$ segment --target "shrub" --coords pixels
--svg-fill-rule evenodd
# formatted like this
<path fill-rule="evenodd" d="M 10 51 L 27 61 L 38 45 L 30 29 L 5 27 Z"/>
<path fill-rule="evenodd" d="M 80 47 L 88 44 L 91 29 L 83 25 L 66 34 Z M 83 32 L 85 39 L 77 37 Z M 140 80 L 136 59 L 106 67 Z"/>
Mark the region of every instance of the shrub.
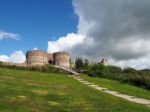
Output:
<path fill-rule="evenodd" d="M 142 72 L 150 76 L 150 69 L 143 69 L 145 70 L 140 70 L 140 72 Z"/>
<path fill-rule="evenodd" d="M 120 67 L 114 66 L 108 66 L 108 68 L 111 74 L 112 73 L 122 73 L 122 69 Z"/>
<path fill-rule="evenodd" d="M 90 65 L 88 68 L 88 72 L 87 72 L 89 76 L 94 76 L 101 77 L 105 77 L 106 75 L 106 73 L 107 75 L 109 71 L 108 68 L 101 64 L 92 64 L 94 65 Z"/>
<path fill-rule="evenodd" d="M 137 74 L 138 72 L 136 69 L 132 68 L 126 68 L 122 71 L 125 73 Z"/>
<path fill-rule="evenodd" d="M 0 66 L 4 63 L 0 61 Z"/>
<path fill-rule="evenodd" d="M 89 76 L 98 77 L 104 77 L 104 72 L 100 70 L 97 70 L 89 72 L 88 76 L 89 74 Z"/>
<path fill-rule="evenodd" d="M 77 56 L 79 57 L 76 57 L 75 63 L 75 67 L 76 71 L 80 71 L 79 72 L 83 70 L 86 70 L 88 68 L 89 64 L 89 63 L 88 59 L 82 59 L 84 58 Z"/>
<path fill-rule="evenodd" d="M 148 89 L 150 89 L 150 71 L 148 70 L 143 70 L 139 71 L 135 69 L 131 68 L 125 68 L 123 71 L 121 68 L 114 66 L 104 66 L 100 64 L 96 64 L 89 66 L 88 70 L 88 74 L 89 76 L 98 77 L 102 77 L 115 80 L 122 82 L 131 84 L 137 86 L 142 87 Z"/>

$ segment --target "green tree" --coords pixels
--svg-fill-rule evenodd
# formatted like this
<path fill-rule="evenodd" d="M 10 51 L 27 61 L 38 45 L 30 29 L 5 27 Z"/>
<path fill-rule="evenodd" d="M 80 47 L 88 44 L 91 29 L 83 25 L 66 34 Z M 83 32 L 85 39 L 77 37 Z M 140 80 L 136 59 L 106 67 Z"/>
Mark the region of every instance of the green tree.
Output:
<path fill-rule="evenodd" d="M 85 59 L 84 62 L 84 68 L 88 68 L 89 64 L 89 63 L 88 59 Z"/>
<path fill-rule="evenodd" d="M 76 69 L 80 69 L 83 68 L 84 64 L 82 57 L 78 57 L 80 56 L 76 57 L 75 63 L 75 67 Z"/>

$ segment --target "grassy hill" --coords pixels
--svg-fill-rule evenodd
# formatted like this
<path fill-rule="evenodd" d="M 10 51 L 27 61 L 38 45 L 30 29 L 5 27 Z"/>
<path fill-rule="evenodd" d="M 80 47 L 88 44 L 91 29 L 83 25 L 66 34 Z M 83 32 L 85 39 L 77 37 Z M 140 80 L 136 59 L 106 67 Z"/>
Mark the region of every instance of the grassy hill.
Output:
<path fill-rule="evenodd" d="M 143 105 L 138 104 L 126 101 L 120 98 L 115 97 L 111 95 L 103 93 L 88 87 L 87 86 L 82 84 L 74 79 L 69 77 L 66 75 L 54 73 L 49 73 L 35 72 L 29 71 L 13 70 L 4 68 L 0 68 L 0 112 L 101 112 L 144 112 L 150 112 L 150 108 Z"/>
<path fill-rule="evenodd" d="M 149 99 L 150 101 L 150 91 L 146 89 L 131 85 L 130 85 L 126 83 L 122 83 L 118 81 L 104 78 L 92 77 L 91 77 L 87 75 L 83 75 L 81 76 L 83 79 L 98 85 L 102 87 L 108 88 L 110 90 L 116 91 L 121 93 L 129 95 L 139 97 L 137 98 L 142 98 Z"/>

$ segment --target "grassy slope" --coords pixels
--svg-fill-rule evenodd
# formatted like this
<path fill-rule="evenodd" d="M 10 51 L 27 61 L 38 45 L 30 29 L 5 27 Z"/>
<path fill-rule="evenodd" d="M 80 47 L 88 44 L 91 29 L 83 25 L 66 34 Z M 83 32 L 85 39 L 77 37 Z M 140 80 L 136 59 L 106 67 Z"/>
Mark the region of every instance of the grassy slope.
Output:
<path fill-rule="evenodd" d="M 150 101 L 150 91 L 149 91 L 145 89 L 130 85 L 129 84 L 121 83 L 117 81 L 108 79 L 102 78 L 89 77 L 88 75 L 82 75 L 82 78 L 89 81 L 94 83 L 102 87 L 105 87 L 111 90 L 117 91 L 125 94 L 131 95 L 142 98 L 149 99 Z"/>
<path fill-rule="evenodd" d="M 143 105 L 132 103 L 116 97 L 100 92 L 86 86 L 71 78 L 68 78 L 66 75 L 45 73 L 34 72 L 24 71 L 5 69 L 0 69 L 0 112 L 101 112 L 144 112 L 150 112 L 150 108 L 147 107 Z"/>

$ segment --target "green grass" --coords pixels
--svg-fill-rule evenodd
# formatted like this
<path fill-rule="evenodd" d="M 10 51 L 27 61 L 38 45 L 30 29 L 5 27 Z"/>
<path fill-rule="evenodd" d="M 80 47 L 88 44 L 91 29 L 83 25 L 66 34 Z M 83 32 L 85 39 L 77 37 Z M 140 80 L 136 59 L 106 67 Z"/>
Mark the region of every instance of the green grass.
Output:
<path fill-rule="evenodd" d="M 89 82 L 93 82 L 93 83 L 98 85 L 102 87 L 108 88 L 108 89 L 120 92 L 126 94 L 135 96 L 141 98 L 149 99 L 150 101 L 150 91 L 146 89 L 141 88 L 127 84 L 119 82 L 114 80 L 103 78 L 89 77 L 91 76 L 86 75 L 82 75 L 82 78 L 89 81 Z"/>
<path fill-rule="evenodd" d="M 126 101 L 120 98 L 115 97 L 111 95 L 103 93 L 88 87 L 72 78 L 70 78 L 66 75 L 57 74 L 49 73 L 44 73 L 27 71 L 23 71 L 0 68 L 0 112 L 150 112 L 150 108 L 143 105 L 138 104 Z"/>

